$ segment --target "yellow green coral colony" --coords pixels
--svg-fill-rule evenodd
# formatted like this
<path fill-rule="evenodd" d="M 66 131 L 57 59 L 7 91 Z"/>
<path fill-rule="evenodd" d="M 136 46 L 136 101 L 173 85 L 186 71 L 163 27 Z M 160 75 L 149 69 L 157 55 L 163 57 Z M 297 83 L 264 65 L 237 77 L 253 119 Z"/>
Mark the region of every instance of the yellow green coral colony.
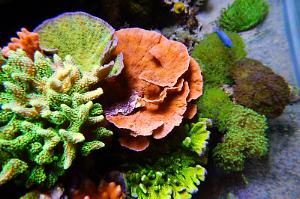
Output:
<path fill-rule="evenodd" d="M 0 93 L 1 112 L 0 119 L 0 154 L 0 162 L 2 169 L 0 176 L 0 184 L 4 184 L 14 178 L 23 178 L 26 188 L 34 185 L 41 186 L 52 186 L 57 180 L 71 165 L 75 157 L 79 154 L 86 156 L 93 150 L 102 148 L 105 144 L 100 140 L 104 137 L 111 136 L 112 132 L 100 126 L 104 118 L 101 104 L 94 102 L 104 91 L 98 86 L 91 88 L 116 71 L 115 68 L 119 66 L 121 55 L 117 57 L 115 61 L 108 62 L 107 57 L 114 44 L 112 38 L 113 28 L 101 20 L 81 12 L 63 14 L 54 20 L 49 20 L 38 27 L 40 31 L 48 28 L 49 23 L 61 22 L 61 27 L 55 26 L 58 36 L 49 30 L 55 37 L 51 37 L 51 42 L 56 45 L 52 50 L 58 51 L 62 58 L 56 55 L 49 59 L 36 50 L 33 61 L 21 50 L 11 51 L 7 59 L 1 58 L 1 69 L 0 78 L 2 83 Z M 78 45 L 83 41 L 94 44 L 94 48 L 87 49 L 85 45 Z M 71 31 L 62 28 L 66 22 L 72 22 Z M 75 40 L 63 34 L 70 34 L 79 36 Z M 88 54 L 94 50 L 96 54 Z M 83 39 L 88 39 L 94 42 L 89 42 Z M 45 40 L 41 39 L 42 45 Z M 103 65 L 107 60 L 108 64 Z M 87 140 L 86 133 L 89 135 Z"/>
<path fill-rule="evenodd" d="M 177 132 L 183 134 L 185 138 L 181 141 L 181 145 L 175 143 L 171 148 L 171 152 L 159 155 L 159 157 L 154 158 L 148 157 L 144 158 L 139 164 L 135 162 L 130 165 L 130 169 L 125 170 L 124 173 L 127 190 L 127 197 L 130 198 L 146 199 L 167 198 L 172 198 L 176 199 L 185 198 L 191 198 L 197 191 L 201 181 L 204 181 L 205 177 L 206 171 L 201 165 L 203 162 L 199 156 L 203 156 L 204 152 L 210 133 L 207 128 L 210 124 L 210 120 L 203 118 L 199 118 L 197 122 L 187 125 L 184 132 Z M 170 148 L 170 142 L 163 145 L 168 145 Z"/>
<path fill-rule="evenodd" d="M 100 139 L 113 133 L 100 125 L 96 128 L 87 129 L 87 125 L 93 125 L 98 124 L 103 121 L 102 108 L 99 103 L 94 103 L 93 100 L 97 99 L 103 92 L 101 88 L 98 88 L 90 90 L 92 86 L 101 81 L 103 77 L 104 67 L 96 67 L 88 73 L 82 73 L 74 62 L 71 56 L 67 56 L 63 60 L 55 54 L 52 61 L 36 51 L 33 62 L 22 50 L 11 51 L 7 60 L 1 67 L 0 79 L 3 84 L 0 94 L 1 106 L 0 120 L 1 124 L 0 145 L 1 152 L 0 161 L 3 169 L 0 174 L 0 185 L 16 177 L 20 177 L 25 178 L 26 186 L 45 184 L 49 186 L 53 185 L 56 181 L 58 176 L 62 175 L 66 169 L 70 167 L 76 155 L 79 154 L 86 156 L 93 150 L 102 148 L 105 144 Z M 84 134 L 88 132 L 93 135 L 93 139 L 87 140 Z M 55 65 L 55 69 L 51 68 Z"/>

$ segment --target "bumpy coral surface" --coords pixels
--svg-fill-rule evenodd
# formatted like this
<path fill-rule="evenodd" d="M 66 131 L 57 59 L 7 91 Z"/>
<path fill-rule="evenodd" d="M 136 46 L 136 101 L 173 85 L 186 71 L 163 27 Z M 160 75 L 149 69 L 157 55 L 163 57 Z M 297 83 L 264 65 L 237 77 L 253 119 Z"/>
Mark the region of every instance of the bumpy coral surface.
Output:
<path fill-rule="evenodd" d="M 75 60 L 75 61 L 80 67 L 82 71 L 88 71 L 94 67 L 95 65 L 104 64 L 107 60 L 109 53 L 116 43 L 112 40 L 112 36 L 115 30 L 111 26 L 101 19 L 82 12 L 72 12 L 68 13 L 65 13 L 54 18 L 44 22 L 33 31 L 39 34 L 40 40 L 40 48 L 49 52 L 56 52 L 59 56 L 64 57 L 67 55 L 71 55 Z"/>
<path fill-rule="evenodd" d="M 265 135 L 265 131 L 267 127 L 266 118 L 252 110 L 239 105 L 235 105 L 221 89 L 212 87 L 205 90 L 203 95 L 200 99 L 198 104 L 199 116 L 211 118 L 213 119 L 213 124 L 221 131 L 225 132 L 224 141 L 218 144 L 213 150 L 213 158 L 216 165 L 218 167 L 226 172 L 231 172 L 242 171 L 244 167 L 245 161 L 248 158 L 257 158 L 265 155 L 267 151 L 267 139 Z"/>
<path fill-rule="evenodd" d="M 246 57 L 245 45 L 241 37 L 236 33 L 225 32 L 232 41 L 232 48 L 229 48 L 224 45 L 216 33 L 209 34 L 204 37 L 205 38 L 198 43 L 195 47 L 192 52 L 192 57 L 201 65 L 202 73 L 203 71 L 204 81 L 206 86 L 219 86 L 226 83 L 231 83 L 231 80 L 229 76 L 229 70 L 232 65 L 237 61 L 245 57 Z"/>
<path fill-rule="evenodd" d="M 269 5 L 267 0 L 235 0 L 228 8 L 222 11 L 219 22 L 221 27 L 227 30 L 237 32 L 247 30 L 255 26 L 263 20 L 267 14 L 269 9 Z"/>
<path fill-rule="evenodd" d="M 90 88 L 103 80 L 109 73 L 112 66 L 95 67 L 90 72 L 82 73 L 69 55 L 63 60 L 55 54 L 53 62 L 37 51 L 34 56 L 34 62 L 29 58 L 24 51 L 19 49 L 15 52 L 10 50 L 8 58 L 5 63 L 1 67 L 0 80 L 1 78 L 0 102 L 1 106 L 0 113 L 0 162 L 2 169 L 0 176 L 0 184 L 6 183 L 16 177 L 22 177 L 24 186 L 41 185 L 52 186 L 60 175 L 70 167 L 76 155 L 79 154 L 86 156 L 92 151 L 104 147 L 104 143 L 100 140 L 104 137 L 109 136 L 113 133 L 100 126 L 104 118 L 101 105 L 93 102 L 96 99 L 104 92 L 101 88 Z"/>
<path fill-rule="evenodd" d="M 112 52 L 116 55 L 122 52 L 124 56 L 124 69 L 115 85 L 110 85 L 107 90 L 115 90 L 115 93 L 122 93 L 129 94 L 137 97 L 129 97 L 128 103 L 121 102 L 128 106 L 112 105 L 106 113 L 107 120 L 111 122 L 119 128 L 129 130 L 130 138 L 126 132 L 121 132 L 121 144 L 129 148 L 137 150 L 137 144 L 145 143 L 139 147 L 141 151 L 149 145 L 148 137 L 153 137 L 156 139 L 160 139 L 166 136 L 175 126 L 179 126 L 187 110 L 187 106 L 202 94 L 202 78 L 200 69 L 196 61 L 189 57 L 186 47 L 183 44 L 169 40 L 160 34 L 153 31 L 148 31 L 136 28 L 123 29 L 116 32 L 115 37 L 119 40 L 116 49 Z M 130 112 L 125 110 L 130 108 Z M 118 100 L 122 99 L 121 96 Z"/>
<path fill-rule="evenodd" d="M 17 34 L 19 38 L 12 38 L 10 43 L 5 47 L 2 50 L 3 55 L 7 57 L 8 56 L 8 52 L 11 50 L 15 51 L 15 50 L 20 48 L 25 51 L 28 56 L 32 59 L 33 59 L 34 53 L 37 50 L 39 50 L 39 38 L 38 34 L 33 32 L 29 32 L 26 28 L 22 28 L 21 31 L 22 32 L 17 32 Z"/>
<path fill-rule="evenodd" d="M 201 117 L 208 118 L 212 119 L 215 126 L 217 125 L 220 131 L 224 131 L 225 125 L 221 123 L 222 122 L 218 120 L 223 111 L 227 113 L 234 105 L 226 93 L 219 88 L 211 87 L 212 88 L 205 89 L 203 95 L 199 100 L 197 105 L 198 111 L 198 116 Z"/>
<path fill-rule="evenodd" d="M 225 120 L 225 122 L 227 131 L 223 143 L 218 144 L 216 148 L 214 148 L 213 153 L 213 157 L 215 162 L 217 166 L 227 172 L 240 171 L 244 170 L 244 162 L 246 158 L 257 158 L 266 155 L 268 148 L 267 139 L 265 135 L 265 130 L 267 129 L 266 118 L 252 110 L 239 105 L 235 105 L 226 118 L 221 118 Z"/>
<path fill-rule="evenodd" d="M 285 107 L 289 102 L 290 90 L 288 85 L 284 78 L 274 73 L 269 67 L 265 66 L 260 62 L 252 59 L 245 59 L 238 62 L 231 70 L 231 74 L 235 82 L 234 91 L 234 97 L 239 104 L 241 104 L 269 117 L 273 118 L 281 115 Z"/>
<path fill-rule="evenodd" d="M 161 198 L 185 198 L 183 199 L 191 198 L 192 194 L 197 192 L 198 190 L 197 186 L 200 184 L 200 181 L 204 181 L 204 177 L 206 172 L 204 168 L 200 166 L 195 157 L 184 153 L 174 153 L 163 156 L 158 159 L 153 160 L 144 165 L 138 165 L 138 167 L 129 171 L 125 173 L 126 185 L 129 189 L 127 195 L 130 198 L 148 199 Z"/>

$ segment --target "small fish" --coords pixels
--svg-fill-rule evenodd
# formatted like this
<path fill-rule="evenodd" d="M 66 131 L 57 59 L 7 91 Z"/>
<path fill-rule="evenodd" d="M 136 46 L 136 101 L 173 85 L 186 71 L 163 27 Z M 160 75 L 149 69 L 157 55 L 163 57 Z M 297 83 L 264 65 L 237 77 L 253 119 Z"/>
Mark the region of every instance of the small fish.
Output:
<path fill-rule="evenodd" d="M 232 46 L 232 42 L 230 38 L 226 35 L 226 33 L 220 30 L 215 30 L 215 31 L 222 42 L 227 48 L 231 48 Z"/>

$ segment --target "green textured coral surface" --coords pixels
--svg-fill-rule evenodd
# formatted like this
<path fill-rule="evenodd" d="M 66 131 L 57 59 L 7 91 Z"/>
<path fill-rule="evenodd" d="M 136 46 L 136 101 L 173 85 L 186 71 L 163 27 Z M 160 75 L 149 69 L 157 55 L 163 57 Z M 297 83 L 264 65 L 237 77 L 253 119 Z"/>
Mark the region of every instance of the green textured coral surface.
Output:
<path fill-rule="evenodd" d="M 204 150 L 206 147 L 208 138 L 209 138 L 210 133 L 207 129 L 207 127 L 212 125 L 211 122 L 211 120 L 204 118 L 199 118 L 197 122 L 195 123 L 191 123 L 187 125 L 187 129 L 188 135 L 183 141 L 183 145 L 190 150 L 196 152 L 199 156 L 203 154 Z"/>
<path fill-rule="evenodd" d="M 214 125 L 218 125 L 220 131 L 226 130 L 225 129 L 225 125 L 221 122 L 223 121 L 219 121 L 220 116 L 224 115 L 226 117 L 227 115 L 234 105 L 231 101 L 227 94 L 221 89 L 219 88 L 212 87 L 210 88 L 204 89 L 203 95 L 200 98 L 197 103 L 198 112 L 198 116 L 200 117 L 207 118 L 211 118 L 213 121 Z"/>
<path fill-rule="evenodd" d="M 174 139 L 170 139 L 163 144 L 163 148 L 155 147 L 154 151 L 154 157 L 150 156 L 147 156 L 139 161 L 134 160 L 129 166 L 130 169 L 125 169 L 125 179 L 128 198 L 149 199 L 166 199 L 170 198 L 179 199 L 187 199 L 197 192 L 201 181 L 204 181 L 206 170 L 201 166 L 205 161 L 204 150 L 205 150 L 210 133 L 206 128 L 211 125 L 210 120 L 204 118 L 200 118 L 194 123 L 188 124 L 176 133 L 184 134 L 186 135 L 179 140 L 180 135 L 175 136 Z M 168 152 L 158 155 L 157 153 L 167 148 L 169 148 Z"/>
<path fill-rule="evenodd" d="M 219 20 L 220 26 L 226 30 L 237 32 L 247 30 L 253 27 L 259 23 L 264 19 L 267 14 L 269 9 L 269 5 L 267 0 L 235 0 L 228 8 L 222 11 L 221 15 Z"/>
<path fill-rule="evenodd" d="M 239 105 L 234 105 L 229 114 L 223 115 L 225 116 L 220 116 L 219 121 L 223 121 L 224 128 L 226 129 L 226 133 L 224 137 L 224 142 L 217 145 L 213 150 L 213 157 L 215 162 L 217 166 L 227 172 L 231 172 L 242 171 L 244 167 L 244 160 L 247 158 L 257 158 L 266 155 L 268 146 L 267 139 L 265 133 L 267 127 L 266 118 L 252 110 Z"/>
<path fill-rule="evenodd" d="M 78 64 L 82 71 L 88 71 L 96 65 L 98 66 L 106 61 L 105 59 L 105 55 L 115 43 L 112 41 L 112 37 L 114 30 L 111 26 L 104 21 L 98 18 L 82 12 L 73 12 L 71 13 L 66 13 L 52 19 L 46 21 L 36 28 L 34 31 L 38 33 L 40 46 L 43 50 L 55 52 L 60 56 L 63 57 L 70 55 L 74 58 L 76 63 Z"/>
<path fill-rule="evenodd" d="M 229 71 L 231 66 L 233 66 L 235 62 L 245 57 L 246 57 L 245 45 L 241 37 L 236 33 L 225 32 L 232 41 L 232 48 L 227 48 L 222 42 L 219 38 L 216 33 L 209 34 L 195 46 L 192 52 L 192 57 L 198 62 L 201 67 L 202 72 L 204 77 L 204 86 L 218 86 L 225 83 L 230 83 L 232 82 L 229 76 Z"/>
<path fill-rule="evenodd" d="M 51 186 L 56 182 L 58 177 L 64 173 L 71 165 L 78 152 L 81 151 L 83 155 L 88 155 L 92 150 L 99 149 L 105 145 L 100 139 L 112 134 L 100 126 L 92 128 L 93 125 L 98 124 L 104 119 L 100 103 L 94 103 L 93 100 L 97 99 L 103 92 L 100 87 L 90 91 L 90 87 L 101 81 L 104 77 L 103 73 L 108 75 L 109 71 L 105 68 L 101 67 L 96 67 L 87 73 L 82 73 L 69 55 L 63 60 L 55 55 L 53 61 L 43 56 L 40 52 L 36 51 L 33 62 L 22 50 L 11 51 L 7 60 L 1 67 L 0 79 L 2 84 L 0 88 L 0 102 L 1 106 L 0 125 L 0 162 L 2 169 L 0 176 L 0 184 L 4 184 L 14 178 L 19 177 L 23 179 L 23 183 L 26 187 L 30 187 L 34 185 L 40 185 Z M 89 138 L 84 137 L 88 130 Z"/>
<path fill-rule="evenodd" d="M 184 199 L 191 198 L 193 193 L 196 193 L 198 190 L 197 186 L 203 181 L 206 173 L 205 169 L 196 162 L 199 157 L 195 157 L 189 154 L 181 153 L 173 153 L 162 156 L 158 159 L 150 160 L 146 163 L 142 165 L 138 165 L 138 167 L 129 171 L 125 173 L 126 185 L 128 193 L 128 198 L 149 199 L 158 199 L 156 198 L 165 199 L 171 198 L 178 199 Z"/>
<path fill-rule="evenodd" d="M 246 158 L 257 158 L 263 156 L 267 153 L 267 148 L 268 146 L 265 134 L 267 127 L 266 118 L 252 110 L 239 105 L 234 104 L 225 93 L 225 92 L 218 88 L 210 87 L 204 91 L 204 93 L 197 103 L 199 112 L 197 116 L 202 117 L 213 118 L 213 125 L 218 128 L 219 131 L 225 132 L 224 141 L 216 146 L 213 150 L 213 159 L 217 167 L 227 172 L 234 172 L 243 170 Z"/>

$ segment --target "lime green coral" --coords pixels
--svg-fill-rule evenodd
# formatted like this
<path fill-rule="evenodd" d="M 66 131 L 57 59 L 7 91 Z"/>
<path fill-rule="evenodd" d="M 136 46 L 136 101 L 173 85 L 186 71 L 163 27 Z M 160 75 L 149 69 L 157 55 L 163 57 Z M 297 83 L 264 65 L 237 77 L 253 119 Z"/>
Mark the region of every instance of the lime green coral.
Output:
<path fill-rule="evenodd" d="M 198 117 L 203 118 L 211 118 L 213 122 L 213 126 L 218 128 L 218 131 L 226 133 L 224 137 L 224 142 L 217 145 L 213 150 L 213 158 L 216 166 L 227 172 L 239 171 L 243 170 L 246 158 L 260 157 L 266 154 L 267 150 L 267 138 L 265 137 L 266 123 L 265 117 L 250 109 L 234 104 L 226 93 L 219 87 L 225 84 L 231 84 L 232 80 L 230 75 L 231 69 L 235 66 L 236 62 L 246 57 L 245 46 L 241 37 L 236 33 L 225 32 L 233 42 L 232 48 L 225 47 L 218 37 L 216 33 L 209 34 L 194 48 L 192 55 L 199 63 L 203 72 L 205 85 L 203 94 L 197 103 L 198 111 Z M 239 76 L 239 71 L 236 70 L 237 76 Z"/>
<path fill-rule="evenodd" d="M 21 50 L 15 51 L 11 51 L 8 58 L 5 63 L 1 68 L 0 78 L 2 83 L 0 95 L 1 112 L 0 125 L 0 146 L 1 152 L 0 163 L 2 167 L 0 185 L 16 177 L 20 177 L 25 178 L 25 184 L 28 188 L 33 185 L 41 185 L 52 186 L 60 175 L 71 166 L 73 160 L 78 152 L 82 152 L 82 155 L 88 155 L 91 151 L 104 147 L 104 143 L 100 139 L 106 136 L 113 134 L 99 125 L 103 120 L 101 104 L 92 102 L 99 97 L 104 91 L 100 88 L 90 88 L 103 80 L 109 73 L 112 65 L 101 67 L 95 67 L 89 72 L 82 73 L 74 62 L 73 58 L 67 55 L 64 61 L 55 54 L 53 62 L 37 51 L 33 61 Z M 85 136 L 88 131 L 89 139 Z"/>
<path fill-rule="evenodd" d="M 225 32 L 232 41 L 232 48 L 227 48 L 222 42 L 219 38 L 216 33 L 206 35 L 204 39 L 199 42 L 195 47 L 192 52 L 192 57 L 194 57 L 197 61 L 201 67 L 202 72 L 204 77 L 204 81 L 205 85 L 214 86 L 218 86 L 225 83 L 231 83 L 231 80 L 229 76 L 229 70 L 232 65 L 237 61 L 245 57 L 246 57 L 245 45 L 241 37 L 236 33 Z"/>
<path fill-rule="evenodd" d="M 266 118 L 252 110 L 239 105 L 235 105 L 224 117 L 219 120 L 226 120 L 222 122 L 226 125 L 227 131 L 224 138 L 224 142 L 217 145 L 217 146 L 213 151 L 213 157 L 215 162 L 217 166 L 221 168 L 227 172 L 236 171 L 242 171 L 244 167 L 244 160 L 247 158 L 254 158 L 261 157 L 266 155 L 268 146 L 267 141 L 265 134 L 266 128 L 267 130 Z"/>
<path fill-rule="evenodd" d="M 226 30 L 237 32 L 247 30 L 255 26 L 263 20 L 267 14 L 269 10 L 269 5 L 267 0 L 235 0 L 228 8 L 222 11 L 221 15 L 219 20 L 220 26 Z"/>
<path fill-rule="evenodd" d="M 227 132 L 224 137 L 224 142 L 218 144 L 213 150 L 213 158 L 216 166 L 227 172 L 243 171 L 245 160 L 248 158 L 260 157 L 266 154 L 267 150 L 267 139 L 265 135 L 265 132 L 267 128 L 266 119 L 264 116 L 259 114 L 252 110 L 239 105 L 234 104 L 225 93 L 225 92 L 218 88 L 211 87 L 205 90 L 203 95 L 198 102 L 199 117 L 205 117 L 213 119 L 214 126 L 218 127 L 219 131 Z"/>
<path fill-rule="evenodd" d="M 206 170 L 201 165 L 203 162 L 202 156 L 207 143 L 207 139 L 209 138 L 210 132 L 206 130 L 208 125 L 210 125 L 210 120 L 201 117 L 196 123 L 187 124 L 186 128 L 186 137 L 183 138 L 182 145 L 178 145 L 180 141 L 174 144 L 172 140 L 169 140 L 169 144 L 173 145 L 171 151 L 158 157 L 149 157 L 145 158 L 138 164 L 130 165 L 130 170 L 125 171 L 125 179 L 127 190 L 127 196 L 130 198 L 146 199 L 167 198 L 185 199 L 193 197 L 191 196 L 198 191 L 198 187 L 201 181 L 204 181 Z M 184 132 L 177 132 L 182 134 Z"/>
<path fill-rule="evenodd" d="M 202 151 L 206 148 L 207 142 L 206 140 L 209 138 L 210 133 L 207 129 L 207 127 L 209 127 L 212 125 L 211 120 L 204 118 L 199 118 L 199 120 L 195 123 L 191 123 L 187 124 L 187 129 L 188 127 L 187 133 L 188 131 L 188 137 L 185 138 L 183 142 L 183 144 L 184 146 L 192 151 L 196 152 L 198 155 L 202 155 L 204 151 Z"/>
<path fill-rule="evenodd" d="M 56 52 L 59 56 L 64 57 L 67 55 L 71 55 L 82 71 L 89 71 L 95 66 L 105 63 L 107 57 L 105 57 L 114 46 L 116 41 L 112 40 L 112 37 L 114 30 L 109 24 L 99 18 L 93 16 L 82 12 L 72 12 L 68 13 L 65 13 L 54 18 L 46 21 L 36 28 L 34 31 L 39 34 L 39 41 L 41 49 L 52 52 Z"/>
<path fill-rule="evenodd" d="M 200 183 L 200 181 L 204 181 L 204 177 L 206 172 L 204 168 L 197 163 L 197 158 L 185 153 L 172 153 L 161 157 L 155 160 L 151 160 L 144 165 L 140 165 L 136 168 L 129 171 L 125 174 L 126 185 L 129 190 L 128 197 L 131 198 L 145 199 L 168 198 L 180 198 L 184 199 L 191 198 L 193 193 L 197 192 L 198 188 L 197 187 Z"/>
<path fill-rule="evenodd" d="M 213 121 L 214 125 L 218 124 L 219 130 L 224 131 L 225 124 L 222 124 L 222 121 L 219 121 L 219 117 L 223 115 L 226 117 L 228 112 L 232 109 L 234 105 L 224 91 L 219 88 L 211 87 L 210 88 L 204 89 L 203 95 L 201 97 L 198 101 L 197 103 L 198 111 L 198 116 L 200 117 L 207 118 L 211 118 Z"/>

